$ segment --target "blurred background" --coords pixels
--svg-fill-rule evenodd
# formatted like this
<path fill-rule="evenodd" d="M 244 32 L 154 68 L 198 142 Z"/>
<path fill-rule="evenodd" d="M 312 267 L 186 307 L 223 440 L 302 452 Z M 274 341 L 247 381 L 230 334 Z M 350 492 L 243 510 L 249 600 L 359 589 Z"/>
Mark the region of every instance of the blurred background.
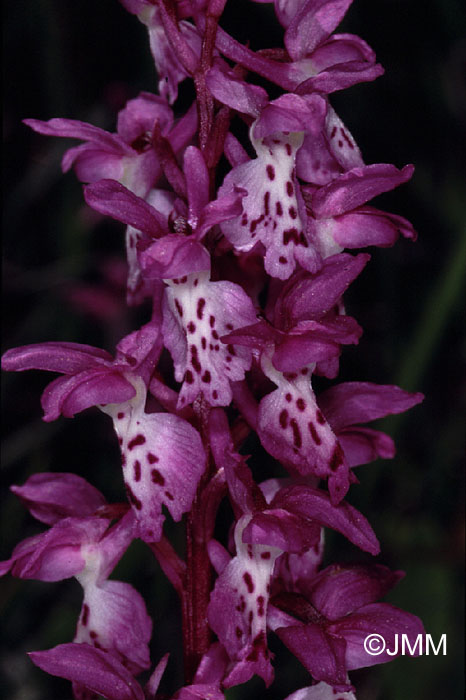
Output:
<path fill-rule="evenodd" d="M 447 655 L 401 659 L 352 674 L 359 700 L 429 700 L 462 697 L 464 498 L 463 470 L 465 398 L 464 272 L 466 260 L 465 171 L 466 117 L 466 9 L 462 0 L 355 0 L 339 30 L 360 35 L 375 51 L 386 72 L 377 82 L 358 85 L 331 96 L 331 102 L 356 139 L 367 163 L 416 164 L 413 181 L 377 199 L 374 205 L 410 219 L 420 234 L 416 244 L 401 239 L 391 250 L 371 250 L 372 260 L 348 294 L 347 309 L 366 330 L 358 347 L 343 351 L 340 379 L 391 383 L 426 394 L 425 402 L 405 415 L 379 422 L 396 439 L 399 452 L 393 461 L 380 461 L 358 468 L 359 485 L 352 487 L 349 500 L 368 517 L 382 544 L 379 562 L 408 573 L 386 600 L 419 615 L 434 641 L 447 634 Z M 113 131 L 118 110 L 141 90 L 156 92 L 157 83 L 144 27 L 115 0 L 8 2 L 4 3 L 4 103 L 3 348 L 49 340 L 68 340 L 113 349 L 118 340 L 147 319 L 148 309 L 125 310 L 123 226 L 101 219 L 83 205 L 81 187 L 73 173 L 62 176 L 59 163 L 65 149 L 77 143 L 39 136 L 20 123 L 26 117 L 45 119 L 58 116 L 84 120 Z M 2 526 L 1 559 L 8 558 L 17 541 L 42 530 L 7 489 L 40 471 L 72 471 L 87 477 L 110 501 L 123 499 L 118 453 L 109 420 L 96 409 L 48 425 L 41 421 L 40 394 L 51 377 L 39 372 L 3 376 Z M 27 660 L 26 651 L 49 648 L 72 639 L 81 601 L 80 585 L 74 580 L 53 584 L 7 578 L 1 581 L 2 646 L 0 672 L 10 700 L 69 700 L 69 683 L 46 675 Z M 114 576 L 133 583 L 144 596 L 154 621 L 153 663 L 169 650 L 173 653 L 161 689 L 171 695 L 182 683 L 178 602 L 148 550 L 136 541 L 121 562 Z M 221 25 L 254 49 L 282 45 L 282 33 L 270 5 L 230 0 Z M 228 692 L 228 700 L 281 699 L 310 681 L 305 671 L 275 638 L 271 647 L 282 659 L 275 683 L 267 693 L 259 679 Z M 326 561 L 365 561 L 363 556 L 341 538 L 330 538 Z M 192 94 L 184 88 L 176 108 L 183 109 Z M 169 525 L 168 532 L 179 538 L 178 529 Z"/>

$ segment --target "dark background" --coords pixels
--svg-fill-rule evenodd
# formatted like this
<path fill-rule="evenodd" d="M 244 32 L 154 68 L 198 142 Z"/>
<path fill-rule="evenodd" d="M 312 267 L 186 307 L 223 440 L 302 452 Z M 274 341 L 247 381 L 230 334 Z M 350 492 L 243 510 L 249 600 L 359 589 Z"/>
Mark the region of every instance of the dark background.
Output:
<path fill-rule="evenodd" d="M 380 423 L 397 439 L 398 453 L 394 461 L 379 461 L 358 469 L 361 484 L 352 488 L 349 500 L 369 518 L 383 546 L 379 562 L 407 571 L 407 577 L 386 599 L 420 616 L 435 642 L 447 634 L 447 655 L 400 660 L 351 674 L 359 700 L 425 700 L 462 697 L 463 589 L 463 494 L 462 459 L 464 446 L 465 388 L 462 290 L 466 257 L 465 219 L 466 11 L 460 0 L 356 0 L 339 30 L 359 34 L 376 52 L 387 73 L 375 82 L 359 85 L 331 96 L 331 102 L 358 142 L 366 162 L 415 163 L 416 171 L 412 182 L 376 200 L 376 205 L 411 219 L 419 233 L 418 243 L 400 241 L 390 250 L 370 250 L 373 259 L 348 295 L 347 309 L 366 330 L 359 347 L 343 351 L 340 379 L 392 383 L 426 394 L 425 402 L 406 415 Z M 114 0 L 7 2 L 4 8 L 4 193 L 3 348 L 48 340 L 85 342 L 112 350 L 119 338 L 146 319 L 147 309 L 128 312 L 124 307 L 123 227 L 100 220 L 82 204 L 81 187 L 73 174 L 60 175 L 60 157 L 74 143 L 38 136 L 21 124 L 21 119 L 60 116 L 81 119 L 114 131 L 116 110 L 141 90 L 156 91 L 156 80 L 144 27 Z M 38 471 L 72 471 L 87 477 L 111 500 L 122 499 L 119 459 L 109 420 L 95 409 L 68 420 L 42 423 L 39 396 L 50 377 L 35 372 L 3 376 L 2 558 L 7 558 L 17 541 L 42 530 L 7 490 Z M 2 642 L 0 673 L 11 700 L 70 699 L 69 683 L 44 674 L 27 659 L 26 651 L 49 648 L 72 639 L 81 600 L 80 585 L 74 580 L 53 584 L 7 578 L 1 582 Z M 155 624 L 151 658 L 155 664 L 168 649 L 173 654 L 161 689 L 172 694 L 182 682 L 178 602 L 143 544 L 134 542 L 115 575 L 134 584 L 145 597 Z M 222 25 L 253 48 L 280 46 L 282 35 L 271 6 L 230 0 Z M 271 645 L 284 661 L 277 668 L 277 682 L 266 694 L 259 679 L 228 693 L 229 700 L 282 699 L 290 692 L 309 683 L 309 675 L 276 640 Z M 364 559 L 342 538 L 330 538 L 327 561 Z M 83 312 L 75 301 L 97 286 L 101 293 L 103 316 Z M 190 97 L 189 90 L 183 88 L 179 107 Z"/>

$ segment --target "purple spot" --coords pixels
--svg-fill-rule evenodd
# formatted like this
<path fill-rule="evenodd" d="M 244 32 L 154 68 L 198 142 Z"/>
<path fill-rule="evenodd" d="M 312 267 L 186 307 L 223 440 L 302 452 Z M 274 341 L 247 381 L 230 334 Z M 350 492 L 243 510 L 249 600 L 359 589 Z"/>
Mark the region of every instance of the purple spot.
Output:
<path fill-rule="evenodd" d="M 214 400 L 217 400 L 218 396 L 218 392 L 219 391 L 215 390 L 212 392 L 212 396 Z"/>
<path fill-rule="evenodd" d="M 174 497 L 169 491 L 165 491 L 165 494 L 167 498 L 171 501 L 174 501 Z"/>
<path fill-rule="evenodd" d="M 292 182 L 291 181 L 287 181 L 286 186 L 286 191 L 289 197 L 292 197 L 294 193 L 294 187 Z"/>
<path fill-rule="evenodd" d="M 293 241 L 296 245 L 298 242 L 298 230 L 295 228 L 291 228 L 286 230 L 283 232 L 283 243 L 285 246 L 289 244 L 290 241 Z"/>
<path fill-rule="evenodd" d="M 147 459 L 149 463 L 149 464 L 153 464 L 159 462 L 159 460 L 158 456 L 154 455 L 154 454 L 149 452 L 147 455 Z"/>
<path fill-rule="evenodd" d="M 279 421 L 280 425 L 284 430 L 287 426 L 288 422 L 288 412 L 285 408 L 280 412 L 279 417 Z"/>
<path fill-rule="evenodd" d="M 136 482 L 140 481 L 141 477 L 141 464 L 139 460 L 135 460 L 133 467 L 134 471 L 134 479 Z"/>
<path fill-rule="evenodd" d="M 297 212 L 295 208 L 294 207 L 290 207 L 289 210 L 289 214 L 292 219 L 296 219 L 297 217 Z"/>
<path fill-rule="evenodd" d="M 124 418 L 125 414 L 124 412 L 120 412 L 117 414 L 117 418 L 120 420 Z"/>
<path fill-rule="evenodd" d="M 211 381 L 211 374 L 209 370 L 206 370 L 203 376 L 202 377 L 202 381 L 205 383 L 210 383 Z"/>
<path fill-rule="evenodd" d="M 130 502 L 136 509 L 137 510 L 141 510 L 142 508 L 142 503 L 134 494 L 128 484 L 125 484 L 125 487 L 128 498 Z"/>
<path fill-rule="evenodd" d="M 258 596 L 257 600 L 258 610 L 258 616 L 261 617 L 263 616 L 265 611 L 264 608 L 265 600 L 264 596 Z"/>
<path fill-rule="evenodd" d="M 270 197 L 270 193 L 271 192 L 267 191 L 266 192 L 264 195 L 264 205 L 265 215 L 267 216 L 269 215 Z"/>
<path fill-rule="evenodd" d="M 306 404 L 303 398 L 301 398 L 301 397 L 297 399 L 296 404 L 299 411 L 304 411 L 306 407 Z"/>
<path fill-rule="evenodd" d="M 293 433 L 293 442 L 295 446 L 295 447 L 299 449 L 302 445 L 302 441 L 301 434 L 297 421 L 293 417 L 290 421 L 290 425 L 292 429 Z"/>
<path fill-rule="evenodd" d="M 185 373 L 185 380 L 187 383 L 188 384 L 193 384 L 194 380 L 193 374 L 192 374 L 191 370 L 187 369 Z"/>
<path fill-rule="evenodd" d="M 312 438 L 316 445 L 320 445 L 322 441 L 319 435 L 318 434 L 316 429 L 311 420 L 308 424 L 308 427 L 311 434 Z"/>
<path fill-rule="evenodd" d="M 282 205 L 280 201 L 277 201 L 276 204 L 276 212 L 277 216 L 282 216 L 283 214 L 283 209 Z"/>
<path fill-rule="evenodd" d="M 329 466 L 330 470 L 333 472 L 337 471 L 338 469 L 344 462 L 343 454 L 340 446 L 336 445 L 332 454 L 332 457 Z"/>
<path fill-rule="evenodd" d="M 202 337 L 201 340 L 201 346 L 205 351 L 207 344 L 207 342 L 205 337 Z"/>
<path fill-rule="evenodd" d="M 213 328 L 215 324 L 215 317 L 212 315 L 210 315 L 209 318 L 209 324 L 211 328 Z"/>
<path fill-rule="evenodd" d="M 196 313 L 199 320 L 202 320 L 203 316 L 203 313 L 206 302 L 204 298 L 201 298 L 198 300 Z"/>
<path fill-rule="evenodd" d="M 291 156 L 292 152 L 292 149 L 291 144 L 287 143 L 285 145 L 287 155 L 290 156 Z"/>
<path fill-rule="evenodd" d="M 243 579 L 247 587 L 249 593 L 252 594 L 254 590 L 254 583 L 252 579 L 251 575 L 248 571 L 243 574 Z"/>
<path fill-rule="evenodd" d="M 86 603 L 85 605 L 84 603 L 82 611 L 81 624 L 84 626 L 86 626 L 88 622 L 89 616 L 89 607 Z"/>
<path fill-rule="evenodd" d="M 154 468 L 151 471 L 151 479 L 153 483 L 162 486 L 165 484 L 165 480 L 164 476 L 160 473 L 160 471 Z"/>
<path fill-rule="evenodd" d="M 273 165 L 268 164 L 266 167 L 266 172 L 268 177 L 272 182 L 275 178 L 275 170 L 273 166 Z"/>
<path fill-rule="evenodd" d="M 288 261 L 286 257 L 282 256 L 280 256 L 279 259 L 279 263 L 282 264 L 286 264 Z"/>
<path fill-rule="evenodd" d="M 191 359 L 192 365 L 195 371 L 200 374 L 202 370 L 202 368 L 199 361 L 198 354 L 197 346 L 193 344 L 190 348 L 191 352 Z"/>
<path fill-rule="evenodd" d="M 261 553 L 261 558 L 265 560 L 269 560 L 271 557 L 271 553 L 268 551 L 266 551 Z"/>
<path fill-rule="evenodd" d="M 316 415 L 317 422 L 322 425 L 325 424 L 325 419 L 321 411 L 319 410 L 317 410 Z"/>
<path fill-rule="evenodd" d="M 146 439 L 144 435 L 140 434 L 136 436 L 128 443 L 128 449 L 131 450 L 135 447 L 139 446 L 145 443 Z"/>
<path fill-rule="evenodd" d="M 196 329 L 196 328 L 195 324 L 191 321 L 190 321 L 187 326 L 187 329 L 189 333 L 194 333 Z"/>
<path fill-rule="evenodd" d="M 285 400 L 289 403 L 290 401 L 291 403 L 292 397 L 291 393 L 287 393 L 285 396 Z"/>
<path fill-rule="evenodd" d="M 177 310 L 180 317 L 184 316 L 183 315 L 183 309 L 178 299 L 175 299 L 175 306 Z"/>

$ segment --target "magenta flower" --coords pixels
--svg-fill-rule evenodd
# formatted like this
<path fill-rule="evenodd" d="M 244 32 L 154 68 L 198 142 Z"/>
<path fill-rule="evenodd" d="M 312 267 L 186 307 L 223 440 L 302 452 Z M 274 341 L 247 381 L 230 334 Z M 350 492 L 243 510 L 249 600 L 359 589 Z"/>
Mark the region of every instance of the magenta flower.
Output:
<path fill-rule="evenodd" d="M 386 651 L 377 656 L 368 654 L 364 647 L 364 639 L 369 633 L 379 634 L 385 640 L 388 650 L 395 650 L 395 635 L 405 634 L 412 644 L 424 631 L 421 621 L 415 616 L 386 603 L 374 602 L 393 587 L 404 574 L 400 572 L 391 572 L 381 565 L 348 567 L 332 565 L 316 576 L 310 583 L 303 595 L 284 592 L 273 597 L 273 603 L 287 613 L 286 617 L 271 615 L 271 624 L 280 638 L 306 667 L 315 679 L 326 682 L 338 690 L 351 690 L 347 681 L 347 671 L 392 660 Z"/>
<path fill-rule="evenodd" d="M 9 571 L 20 578 L 34 578 L 45 581 L 57 581 L 74 576 L 83 588 L 84 596 L 74 641 L 87 644 L 106 651 L 119 660 L 134 674 L 150 666 L 148 648 L 152 626 L 142 598 L 133 587 L 120 581 L 108 580 L 110 574 L 132 541 L 137 535 L 136 521 L 132 512 L 128 512 L 114 525 L 110 527 L 112 512 L 99 492 L 78 476 L 71 474 L 42 474 L 39 480 L 35 474 L 22 486 L 13 489 L 30 508 L 32 514 L 39 514 L 41 521 L 53 524 L 49 530 L 23 541 L 15 548 L 10 559 L 0 565 L 1 575 Z M 81 505 L 80 517 L 73 516 L 80 501 Z"/>

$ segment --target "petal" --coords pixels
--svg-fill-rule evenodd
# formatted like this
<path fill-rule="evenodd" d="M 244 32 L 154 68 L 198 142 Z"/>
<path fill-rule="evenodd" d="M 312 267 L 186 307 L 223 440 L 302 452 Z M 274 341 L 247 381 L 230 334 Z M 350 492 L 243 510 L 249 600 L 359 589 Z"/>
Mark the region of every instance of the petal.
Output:
<path fill-rule="evenodd" d="M 369 206 L 357 207 L 353 212 L 330 219 L 324 219 L 315 223 L 319 234 L 329 235 L 340 245 L 345 248 L 358 248 L 373 245 L 384 247 L 393 246 L 400 234 L 409 239 L 416 240 L 417 234 L 410 222 L 403 217 L 381 211 Z"/>
<path fill-rule="evenodd" d="M 46 651 L 30 652 L 29 656 L 35 665 L 49 673 L 83 685 L 91 691 L 97 693 L 110 700 L 144 700 L 144 694 L 141 687 L 126 668 L 110 654 L 85 644 L 70 643 L 61 645 Z"/>
<path fill-rule="evenodd" d="M 173 112 L 165 100 L 161 97 L 145 92 L 141 92 L 138 97 L 128 101 L 123 109 L 118 113 L 117 128 L 118 134 L 126 143 L 131 144 L 145 134 L 152 134 L 154 123 L 157 123 L 163 134 L 167 133 L 172 126 L 173 122 Z"/>
<path fill-rule="evenodd" d="M 400 413 L 405 411 L 422 401 L 424 397 L 421 393 L 409 393 L 394 385 L 379 385 L 367 382 L 347 382 L 335 386 L 319 394 L 319 404 L 327 419 L 334 430 L 338 431 L 347 426 L 370 421 L 390 415 Z"/>
<path fill-rule="evenodd" d="M 87 204 L 100 213 L 110 216 L 139 230 L 154 238 L 159 237 L 166 234 L 166 226 L 163 216 L 153 208 L 150 204 L 115 180 L 104 179 L 86 186 L 83 191 Z"/>
<path fill-rule="evenodd" d="M 188 238 L 184 236 L 175 234 L 168 234 L 143 251 L 140 256 L 140 264 L 144 274 L 148 277 L 170 280 L 181 278 L 188 275 L 210 269 L 210 256 L 204 246 L 192 238 Z"/>
<path fill-rule="evenodd" d="M 392 571 L 383 565 L 363 565 L 343 566 L 334 564 L 321 571 L 310 584 L 308 591 L 309 599 L 317 610 L 329 620 L 336 620 L 356 611 L 363 606 L 374 602 L 381 598 L 403 578 L 404 573 L 400 571 Z"/>
<path fill-rule="evenodd" d="M 316 680 L 324 681 L 338 690 L 344 690 L 348 688 L 345 660 L 345 653 L 346 645 L 343 639 L 328 633 L 315 624 L 309 624 L 278 628 L 275 632 L 281 640 L 299 660 Z"/>
<path fill-rule="evenodd" d="M 236 556 L 229 562 L 218 578 L 212 592 L 208 610 L 209 624 L 225 648 L 231 660 L 238 662 L 224 681 L 226 687 L 247 681 L 255 673 L 261 676 L 268 686 L 272 681 L 273 674 L 266 642 L 266 616 L 268 597 L 268 586 L 276 557 L 280 554 L 280 550 L 259 545 L 248 545 L 243 543 L 242 538 L 243 531 L 250 519 L 250 515 L 245 515 L 237 523 L 235 529 Z"/>
<path fill-rule="evenodd" d="M 357 612 L 329 625 L 328 631 L 341 636 L 346 642 L 346 665 L 348 670 L 365 667 L 387 662 L 400 655 L 402 651 L 402 634 L 409 640 L 412 650 L 419 637 L 425 638 L 424 628 L 420 619 L 412 614 L 385 603 L 373 603 L 360 608 Z M 372 634 L 380 635 L 385 640 L 386 650 L 378 655 L 371 655 L 365 651 L 364 640 Z M 418 656 L 420 652 L 419 647 L 413 655 Z M 387 650 L 393 653 L 388 654 Z"/>
<path fill-rule="evenodd" d="M 81 372 L 76 375 L 60 377 L 49 384 L 44 391 L 41 398 L 41 404 L 44 411 L 44 421 L 49 422 L 58 418 L 61 414 L 67 417 L 72 417 L 78 412 L 90 407 L 103 404 L 127 402 L 134 394 L 134 386 L 118 372 L 106 368 L 102 370 L 95 369 Z"/>
<path fill-rule="evenodd" d="M 295 61 L 309 54 L 331 34 L 343 18 L 353 0 L 308 0 L 294 16 L 289 25 L 285 34 L 285 45 L 291 57 Z"/>
<path fill-rule="evenodd" d="M 147 613 L 144 601 L 138 592 L 130 585 L 119 581 L 107 580 L 99 586 L 92 585 L 86 586 L 82 609 L 75 637 L 73 641 L 77 643 L 85 643 L 110 653 L 135 675 L 150 667 L 150 661 L 148 645 L 152 630 L 152 622 Z"/>
<path fill-rule="evenodd" d="M 136 153 L 132 156 L 123 156 L 118 153 L 111 153 L 90 143 L 85 143 L 67 150 L 63 156 L 61 165 L 64 173 L 68 172 L 73 166 L 78 178 L 81 182 L 94 182 L 104 178 L 109 178 L 117 180 L 124 179 L 125 162 L 130 158 L 137 158 Z"/>
<path fill-rule="evenodd" d="M 357 700 L 355 694 L 352 692 L 347 692 L 339 691 L 336 698 L 336 695 L 333 686 L 322 681 L 314 685 L 300 689 L 288 696 L 285 700 Z"/>
<path fill-rule="evenodd" d="M 206 82 L 207 86 L 214 98 L 235 110 L 254 117 L 258 117 L 261 111 L 268 102 L 268 96 L 266 91 L 261 87 L 247 83 L 243 80 L 238 79 L 232 71 L 221 69 L 218 65 L 214 65 L 206 74 Z"/>
<path fill-rule="evenodd" d="M 166 302 L 164 310 L 164 341 L 175 362 L 175 378 L 183 383 L 179 399 L 179 408 L 192 402 L 201 392 L 212 406 L 228 406 L 232 399 L 230 382 L 242 380 L 251 363 L 251 353 L 249 349 L 222 343 L 220 337 L 233 330 L 256 321 L 256 315 L 250 299 L 240 286 L 230 282 L 210 282 L 206 272 L 171 282 L 166 292 Z M 184 331 L 180 338 L 179 326 Z"/>
<path fill-rule="evenodd" d="M 342 502 L 337 505 L 333 505 L 328 495 L 323 491 L 302 485 L 283 487 L 272 501 L 270 508 L 282 508 L 303 518 L 310 519 L 325 527 L 329 527 L 341 533 L 362 550 L 367 551 L 374 555 L 379 554 L 380 548 L 377 538 L 366 518 L 348 503 Z"/>
<path fill-rule="evenodd" d="M 99 491 L 80 476 L 70 473 L 43 473 L 31 475 L 23 486 L 12 486 L 11 489 L 20 499 L 34 517 L 42 522 L 51 525 L 64 518 L 74 516 L 84 516 L 91 515 L 100 507 L 106 505 L 106 500 L 100 491 Z"/>
<path fill-rule="evenodd" d="M 254 514 L 243 534 L 243 541 L 255 545 L 259 544 L 272 546 L 280 549 L 285 552 L 301 553 L 318 544 L 320 540 L 321 528 L 316 522 L 306 521 L 290 512 L 283 509 L 268 509 L 262 512 Z"/>
<path fill-rule="evenodd" d="M 59 521 L 47 531 L 22 541 L 14 550 L 10 562 L 11 574 L 20 578 L 33 578 L 45 581 L 59 581 L 75 575 L 82 571 L 86 564 L 81 551 L 83 545 L 96 544 L 108 527 L 108 520 L 97 517 L 67 518 Z"/>
<path fill-rule="evenodd" d="M 345 125 L 330 105 L 324 102 L 326 111 L 325 123 L 317 134 L 307 133 L 302 146 L 297 155 L 297 176 L 306 181 L 319 185 L 325 185 L 343 172 L 356 167 L 363 167 L 364 163 L 359 149 L 353 137 Z"/>
<path fill-rule="evenodd" d="M 235 167 L 227 176 L 219 192 L 220 197 L 232 193 L 235 187 L 240 187 L 249 193 L 243 198 L 243 213 L 241 218 L 223 223 L 221 227 L 223 233 L 238 251 L 249 252 L 259 240 L 265 245 L 266 252 L 264 263 L 266 271 L 271 275 L 280 279 L 287 279 L 293 271 L 297 262 L 306 269 L 313 272 L 320 266 L 320 259 L 316 249 L 308 239 L 306 231 L 306 214 L 295 175 L 295 157 L 303 139 L 303 132 L 280 133 L 277 129 L 288 121 L 292 121 L 289 110 L 272 103 L 263 111 L 268 113 L 261 117 L 250 130 L 257 155 L 256 159 Z M 302 128 L 299 114 L 295 119 L 294 128 Z M 260 135 L 265 141 L 256 140 Z"/>
<path fill-rule="evenodd" d="M 119 135 L 110 133 L 93 125 L 77 120 L 58 118 L 54 118 L 47 121 L 43 121 L 35 119 L 26 119 L 22 121 L 35 131 L 45 135 L 80 139 L 96 144 L 108 152 L 123 155 L 130 155 L 134 154 L 134 150 L 122 140 Z"/>
<path fill-rule="evenodd" d="M 324 552 L 324 546 L 325 540 L 324 529 L 320 527 L 320 532 L 319 541 L 307 550 L 301 553 L 296 553 L 286 552 L 279 557 L 276 562 L 274 572 L 274 578 L 281 588 L 285 588 L 286 591 L 306 594 L 307 598 L 307 588 L 315 576 L 321 564 Z"/>
<path fill-rule="evenodd" d="M 312 209 L 317 218 L 325 218 L 342 214 L 352 210 L 381 193 L 389 191 L 409 180 L 413 174 L 415 168 L 411 165 L 406 165 L 401 171 L 391 164 L 375 164 L 359 168 L 355 168 L 341 175 L 333 181 L 317 190 L 312 197 Z"/>
<path fill-rule="evenodd" d="M 300 321 L 311 319 L 319 319 L 330 311 L 340 300 L 346 290 L 364 268 L 371 257 L 365 253 L 354 256 L 343 253 L 330 257 L 325 260 L 321 269 L 313 275 L 301 271 L 294 275 L 283 287 L 275 305 L 274 314 L 275 325 L 286 331 Z"/>
<path fill-rule="evenodd" d="M 258 417 L 258 434 L 262 444 L 269 453 L 288 467 L 302 475 L 312 474 L 321 478 L 328 478 L 328 484 L 333 502 L 337 503 L 343 498 L 349 487 L 349 470 L 336 437 L 318 407 L 307 373 L 293 376 L 279 373 L 267 366 L 263 355 L 263 369 L 267 376 L 278 385 L 277 389 L 264 397 L 260 403 Z"/>
<path fill-rule="evenodd" d="M 11 349 L 5 352 L 2 358 L 2 369 L 9 371 L 22 371 L 32 369 L 39 369 L 69 374 L 73 374 L 94 367 L 108 366 L 113 360 L 112 356 L 104 350 L 84 344 L 67 342 L 51 342 L 42 343 L 23 346 Z"/>
<path fill-rule="evenodd" d="M 127 493 L 139 523 L 141 538 L 148 542 L 160 540 L 165 517 L 162 513 L 162 504 L 166 507 L 174 519 L 178 521 L 184 513 L 190 510 L 197 488 L 199 480 L 205 468 L 205 454 L 200 435 L 187 421 L 174 415 L 159 413 L 146 414 L 144 408 L 146 393 L 144 383 L 138 381 L 136 398 L 126 404 L 115 406 L 107 406 L 102 409 L 111 415 L 121 448 L 123 465 L 123 474 Z"/>
<path fill-rule="evenodd" d="M 347 428 L 338 432 L 338 439 L 348 463 L 351 468 L 373 461 L 379 457 L 386 459 L 390 459 L 394 457 L 396 452 L 394 441 L 391 437 L 382 432 L 367 428 L 358 427 L 354 428 Z"/>

